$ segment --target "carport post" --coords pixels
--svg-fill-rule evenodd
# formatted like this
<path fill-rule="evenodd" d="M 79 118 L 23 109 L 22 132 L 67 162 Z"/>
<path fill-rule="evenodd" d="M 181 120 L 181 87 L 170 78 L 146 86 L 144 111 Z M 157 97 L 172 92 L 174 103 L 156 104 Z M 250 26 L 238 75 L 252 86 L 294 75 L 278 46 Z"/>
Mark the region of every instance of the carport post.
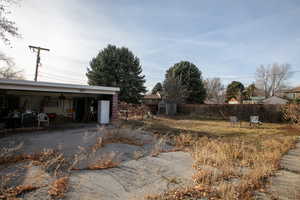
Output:
<path fill-rule="evenodd" d="M 112 97 L 112 118 L 111 120 L 113 121 L 118 119 L 118 93 L 115 93 Z"/>

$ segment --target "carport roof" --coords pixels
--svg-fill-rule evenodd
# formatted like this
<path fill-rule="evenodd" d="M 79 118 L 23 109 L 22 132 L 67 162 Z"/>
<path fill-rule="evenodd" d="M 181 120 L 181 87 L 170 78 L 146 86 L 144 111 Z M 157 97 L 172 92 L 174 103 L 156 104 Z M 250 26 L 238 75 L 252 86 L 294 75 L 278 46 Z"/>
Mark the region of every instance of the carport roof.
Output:
<path fill-rule="evenodd" d="M 45 82 L 39 82 L 23 80 L 16 80 L 0 79 L 0 89 L 12 90 L 35 91 L 56 92 L 78 93 L 83 94 L 114 94 L 121 90 L 117 87 L 94 86 L 83 85 L 73 84 L 55 83 Z"/>

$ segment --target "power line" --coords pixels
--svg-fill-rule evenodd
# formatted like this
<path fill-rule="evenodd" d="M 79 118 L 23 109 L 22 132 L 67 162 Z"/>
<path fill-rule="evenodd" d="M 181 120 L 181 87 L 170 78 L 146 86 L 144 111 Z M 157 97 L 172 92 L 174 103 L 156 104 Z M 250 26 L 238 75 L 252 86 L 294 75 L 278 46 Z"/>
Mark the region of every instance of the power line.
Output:
<path fill-rule="evenodd" d="M 61 68 L 57 68 L 57 66 L 47 64 L 47 67 L 48 65 L 51 69 L 55 69 L 55 71 L 59 71 L 63 73 L 74 74 L 79 74 L 77 73 L 81 71 L 81 69 L 77 71 L 69 70 L 71 69 L 66 69 L 66 67 L 63 68 L 59 67 Z M 83 69 L 82 71 L 84 71 Z"/>
<path fill-rule="evenodd" d="M 50 49 L 48 49 L 40 47 L 33 46 L 29 45 L 30 50 L 33 50 L 34 53 L 37 49 L 37 54 L 36 65 L 35 76 L 34 81 L 37 81 L 38 73 L 38 68 L 40 64 L 40 51 L 44 50 L 45 51 L 50 51 Z"/>
<path fill-rule="evenodd" d="M 74 76 L 62 75 L 58 74 L 54 74 L 46 72 L 41 72 L 41 74 L 53 77 L 56 77 L 64 79 L 71 79 L 75 81 L 77 81 L 81 79 L 79 78 Z"/>
<path fill-rule="evenodd" d="M 51 80 L 54 80 L 62 82 L 74 83 L 72 84 L 76 83 L 79 84 L 77 83 L 85 84 L 83 81 L 75 80 L 68 81 L 68 79 L 64 78 L 55 77 L 44 74 L 42 74 L 41 77 L 44 77 Z"/>

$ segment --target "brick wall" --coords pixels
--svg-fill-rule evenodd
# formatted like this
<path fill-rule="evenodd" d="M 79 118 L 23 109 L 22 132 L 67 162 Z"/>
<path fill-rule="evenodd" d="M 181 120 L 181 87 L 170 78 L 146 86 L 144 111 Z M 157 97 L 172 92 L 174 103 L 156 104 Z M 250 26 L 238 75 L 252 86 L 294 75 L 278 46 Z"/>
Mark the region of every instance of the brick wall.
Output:
<path fill-rule="evenodd" d="M 118 118 L 118 95 L 117 93 L 113 95 L 112 100 L 112 121 L 115 120 L 119 119 Z"/>

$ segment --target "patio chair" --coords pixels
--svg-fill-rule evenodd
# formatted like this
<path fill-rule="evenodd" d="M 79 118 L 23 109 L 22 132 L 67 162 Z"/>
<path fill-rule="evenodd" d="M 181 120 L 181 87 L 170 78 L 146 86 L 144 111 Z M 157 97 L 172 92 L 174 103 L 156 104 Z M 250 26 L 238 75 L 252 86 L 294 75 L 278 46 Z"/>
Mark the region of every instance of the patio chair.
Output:
<path fill-rule="evenodd" d="M 21 121 L 22 127 L 34 127 L 34 122 L 35 124 L 36 117 L 35 113 L 31 112 L 24 112 L 26 113 L 22 113 L 21 117 Z"/>
<path fill-rule="evenodd" d="M 251 128 L 253 124 L 253 126 L 259 126 L 263 124 L 261 123 L 263 122 L 259 121 L 259 116 L 250 116 L 250 126 Z"/>
<path fill-rule="evenodd" d="M 44 113 L 39 113 L 37 117 L 38 119 L 38 127 L 40 127 L 41 122 L 46 123 L 47 123 L 48 128 L 50 125 L 50 121 L 48 115 Z"/>
<path fill-rule="evenodd" d="M 235 125 L 235 124 L 240 123 L 240 127 L 241 125 L 241 120 L 240 122 L 236 116 L 230 116 L 229 119 L 232 127 L 236 126 Z"/>

